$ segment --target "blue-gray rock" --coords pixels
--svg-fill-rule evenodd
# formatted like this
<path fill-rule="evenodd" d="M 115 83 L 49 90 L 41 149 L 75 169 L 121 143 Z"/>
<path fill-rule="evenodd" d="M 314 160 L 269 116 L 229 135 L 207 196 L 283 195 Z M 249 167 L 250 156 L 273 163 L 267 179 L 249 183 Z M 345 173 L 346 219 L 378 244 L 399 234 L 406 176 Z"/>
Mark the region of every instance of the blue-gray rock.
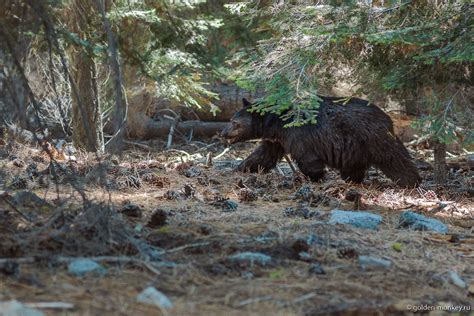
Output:
<path fill-rule="evenodd" d="M 168 309 L 173 307 L 173 305 L 169 298 L 164 294 L 155 288 L 153 287 L 149 287 L 145 289 L 144 289 L 136 298 L 138 302 L 157 306 L 163 308 Z"/>
<path fill-rule="evenodd" d="M 243 253 L 238 253 L 229 257 L 231 260 L 236 261 L 242 263 L 250 263 L 251 266 L 255 263 L 264 266 L 271 263 L 272 259 L 271 257 L 262 253 L 254 252 L 241 252 Z"/>
<path fill-rule="evenodd" d="M 314 274 L 320 275 L 327 274 L 320 263 L 313 263 L 308 270 L 309 273 Z"/>
<path fill-rule="evenodd" d="M 329 224 L 342 224 L 351 225 L 358 228 L 369 229 L 377 229 L 382 221 L 382 216 L 368 212 L 347 211 L 339 210 L 331 210 L 330 215 Z"/>
<path fill-rule="evenodd" d="M 399 227 L 406 227 L 411 228 L 415 230 L 428 231 L 434 231 L 439 233 L 444 234 L 448 232 L 448 227 L 442 222 L 436 219 L 426 217 L 420 214 L 415 213 L 411 211 L 406 211 L 401 214 L 399 221 Z"/>
<path fill-rule="evenodd" d="M 467 288 L 467 285 L 465 281 L 455 272 L 451 270 L 448 273 L 448 275 L 451 280 L 453 284 L 461 288 Z"/>
<path fill-rule="evenodd" d="M 0 316 L 44 316 L 44 313 L 38 310 L 31 308 L 30 308 L 23 304 L 15 300 L 11 300 L 11 301 L 0 302 Z"/>
<path fill-rule="evenodd" d="M 77 259 L 69 263 L 68 268 L 68 272 L 72 275 L 77 277 L 81 277 L 87 275 L 101 275 L 105 274 L 106 270 L 105 268 L 96 262 L 92 260 L 83 258 L 84 259 Z"/>
<path fill-rule="evenodd" d="M 385 259 L 368 256 L 359 256 L 358 260 L 361 267 L 364 270 L 369 267 L 373 267 L 390 268 L 392 264 L 392 262 L 388 260 Z"/>
<path fill-rule="evenodd" d="M 224 212 L 231 212 L 237 210 L 238 206 L 238 203 L 234 201 L 230 200 L 227 200 L 223 202 L 222 207 Z"/>

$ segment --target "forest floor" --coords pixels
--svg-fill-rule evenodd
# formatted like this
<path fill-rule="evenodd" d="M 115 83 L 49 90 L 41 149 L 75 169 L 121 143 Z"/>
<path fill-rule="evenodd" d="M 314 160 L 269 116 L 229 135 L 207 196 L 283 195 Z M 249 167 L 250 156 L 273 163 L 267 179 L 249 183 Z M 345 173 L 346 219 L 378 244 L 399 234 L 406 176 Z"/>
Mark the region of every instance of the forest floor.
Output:
<path fill-rule="evenodd" d="M 455 307 L 474 310 L 474 224 L 473 171 L 468 168 L 465 156 L 451 158 L 448 185 L 441 189 L 432 181 L 432 171 L 428 163 L 418 163 L 424 181 L 420 189 L 399 189 L 376 170 L 370 170 L 368 178 L 362 185 L 344 183 L 335 171 L 329 171 L 323 182 L 313 183 L 294 173 L 285 162 L 269 174 L 245 174 L 232 171 L 235 159 L 246 157 L 253 144 L 234 145 L 228 152 L 220 142 L 206 144 L 195 142 L 158 153 L 145 153 L 138 150 L 128 151 L 119 157 L 96 157 L 80 155 L 73 161 L 66 161 L 59 155 L 53 165 L 43 151 L 18 144 L 0 146 L 0 185 L 8 189 L 0 192 L 0 303 L 14 299 L 35 308 L 41 302 L 63 302 L 73 304 L 67 308 L 39 308 L 47 315 L 348 315 L 411 314 L 416 309 L 434 309 L 431 314 L 441 314 Z M 366 211 L 381 215 L 383 219 L 377 230 L 328 223 L 333 209 Z M 400 215 L 406 209 L 442 221 L 450 228 L 447 234 L 399 228 Z M 173 304 L 173 308 L 137 303 L 137 295 L 150 285 L 165 294 Z M 79 257 L 92 258 L 104 268 L 99 273 L 78 277 L 69 272 L 68 265 Z M 416 150 L 417 158 L 428 161 L 431 155 L 430 150 Z M 205 161 L 208 151 L 219 158 Z M 88 202 L 84 202 L 78 191 L 83 191 Z"/>

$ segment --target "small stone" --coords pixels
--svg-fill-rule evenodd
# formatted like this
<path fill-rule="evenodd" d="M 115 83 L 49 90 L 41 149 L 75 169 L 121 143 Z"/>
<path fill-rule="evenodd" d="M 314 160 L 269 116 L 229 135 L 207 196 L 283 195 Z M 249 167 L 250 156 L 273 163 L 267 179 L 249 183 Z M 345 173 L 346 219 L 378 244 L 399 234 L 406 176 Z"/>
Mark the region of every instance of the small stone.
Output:
<path fill-rule="evenodd" d="M 234 201 L 230 200 L 227 200 L 222 203 L 222 207 L 224 212 L 231 212 L 237 210 L 238 206 L 238 203 Z"/>
<path fill-rule="evenodd" d="M 0 316 L 44 316 L 44 313 L 38 310 L 31 308 L 30 308 L 19 302 L 15 300 L 10 300 L 12 301 L 0 302 Z"/>
<path fill-rule="evenodd" d="M 158 306 L 158 307 L 168 309 L 173 308 L 173 305 L 169 298 L 164 294 L 155 288 L 153 287 L 149 287 L 145 289 L 141 292 L 141 293 L 137 295 L 137 301 L 141 303 Z"/>
<path fill-rule="evenodd" d="M 377 229 L 382 221 L 382 216 L 368 212 L 345 211 L 341 210 L 331 210 L 330 215 L 329 224 L 340 224 L 351 225 L 358 228 L 369 229 Z"/>
<path fill-rule="evenodd" d="M 303 252 L 298 253 L 298 258 L 303 261 L 309 261 L 313 258 L 311 256 L 308 252 L 304 251 L 301 251 Z"/>
<path fill-rule="evenodd" d="M 359 256 L 359 264 L 363 270 L 369 267 L 373 267 L 390 268 L 392 264 L 392 262 L 388 260 L 369 256 Z"/>
<path fill-rule="evenodd" d="M 236 261 L 242 263 L 248 263 L 252 266 L 255 262 L 255 264 L 259 264 L 263 266 L 267 265 L 271 263 L 272 259 L 271 257 L 262 253 L 254 252 L 241 252 L 243 253 L 238 253 L 229 257 L 231 260 Z"/>
<path fill-rule="evenodd" d="M 451 271 L 448 272 L 448 275 L 453 284 L 459 287 L 464 289 L 467 288 L 467 284 L 466 283 L 457 273 L 451 270 Z"/>
<path fill-rule="evenodd" d="M 401 214 L 399 221 L 399 227 L 407 227 L 415 230 L 428 231 L 434 231 L 445 235 L 448 231 L 447 225 L 436 219 L 426 217 L 420 214 L 415 213 L 411 211 L 406 211 Z"/>
<path fill-rule="evenodd" d="M 308 270 L 309 273 L 318 275 L 322 275 L 327 274 L 320 263 L 312 263 Z"/>
<path fill-rule="evenodd" d="M 466 158 L 467 164 L 470 170 L 474 170 L 474 155 L 468 155 Z"/>
<path fill-rule="evenodd" d="M 101 275 L 105 274 L 106 270 L 105 268 L 96 262 L 92 260 L 88 259 L 77 259 L 68 264 L 68 272 L 72 275 L 78 277 L 82 277 L 86 275 Z"/>

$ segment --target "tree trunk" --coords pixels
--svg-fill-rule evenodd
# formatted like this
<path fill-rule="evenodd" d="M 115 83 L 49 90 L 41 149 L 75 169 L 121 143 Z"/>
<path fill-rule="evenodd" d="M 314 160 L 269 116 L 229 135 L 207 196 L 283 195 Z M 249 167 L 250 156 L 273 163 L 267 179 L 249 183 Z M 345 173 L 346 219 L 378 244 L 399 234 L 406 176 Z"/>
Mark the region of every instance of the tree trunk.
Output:
<path fill-rule="evenodd" d="M 217 135 L 229 122 L 213 122 L 191 121 L 177 122 L 173 130 L 186 135 L 192 132 L 192 137 L 211 137 Z M 150 119 L 145 124 L 144 122 L 142 129 L 135 136 L 140 139 L 145 140 L 159 138 L 164 138 L 168 136 L 174 123 L 170 120 L 157 122 Z"/>
<path fill-rule="evenodd" d="M 82 149 L 89 152 L 93 152 L 97 151 L 102 152 L 104 148 L 103 133 L 102 128 L 96 71 L 96 66 L 91 56 L 84 47 L 74 47 L 70 54 L 71 66 L 71 73 L 73 78 L 74 84 L 72 96 L 72 116 L 73 142 L 76 148 Z M 71 31 L 79 35 L 80 39 L 89 40 L 94 31 L 92 25 L 92 18 L 95 17 L 93 0 L 73 0 L 69 14 Z"/>
<path fill-rule="evenodd" d="M 435 182 L 439 185 L 444 185 L 446 182 L 447 178 L 446 155 L 446 144 L 442 143 L 438 141 L 434 141 L 434 178 Z"/>

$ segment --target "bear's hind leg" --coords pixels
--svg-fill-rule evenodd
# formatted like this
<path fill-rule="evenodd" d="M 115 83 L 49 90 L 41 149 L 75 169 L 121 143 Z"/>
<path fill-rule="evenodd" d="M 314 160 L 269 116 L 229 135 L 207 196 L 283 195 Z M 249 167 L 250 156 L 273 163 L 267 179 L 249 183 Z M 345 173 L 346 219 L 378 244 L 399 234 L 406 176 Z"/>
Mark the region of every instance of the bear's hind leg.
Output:
<path fill-rule="evenodd" d="M 367 167 L 363 166 L 354 166 L 350 168 L 345 168 L 340 170 L 341 176 L 342 179 L 349 182 L 360 183 L 364 180 L 366 173 Z"/>
<path fill-rule="evenodd" d="M 300 170 L 303 174 L 307 176 L 313 181 L 318 181 L 324 177 L 325 172 L 324 167 L 325 169 L 325 164 L 320 160 L 315 159 L 311 160 L 302 160 L 296 161 Z"/>
<path fill-rule="evenodd" d="M 416 187 L 422 182 L 416 166 L 412 160 L 407 150 L 399 139 L 395 139 L 390 146 L 386 146 L 383 154 L 378 157 L 378 162 L 376 165 L 384 174 L 401 187 Z"/>

